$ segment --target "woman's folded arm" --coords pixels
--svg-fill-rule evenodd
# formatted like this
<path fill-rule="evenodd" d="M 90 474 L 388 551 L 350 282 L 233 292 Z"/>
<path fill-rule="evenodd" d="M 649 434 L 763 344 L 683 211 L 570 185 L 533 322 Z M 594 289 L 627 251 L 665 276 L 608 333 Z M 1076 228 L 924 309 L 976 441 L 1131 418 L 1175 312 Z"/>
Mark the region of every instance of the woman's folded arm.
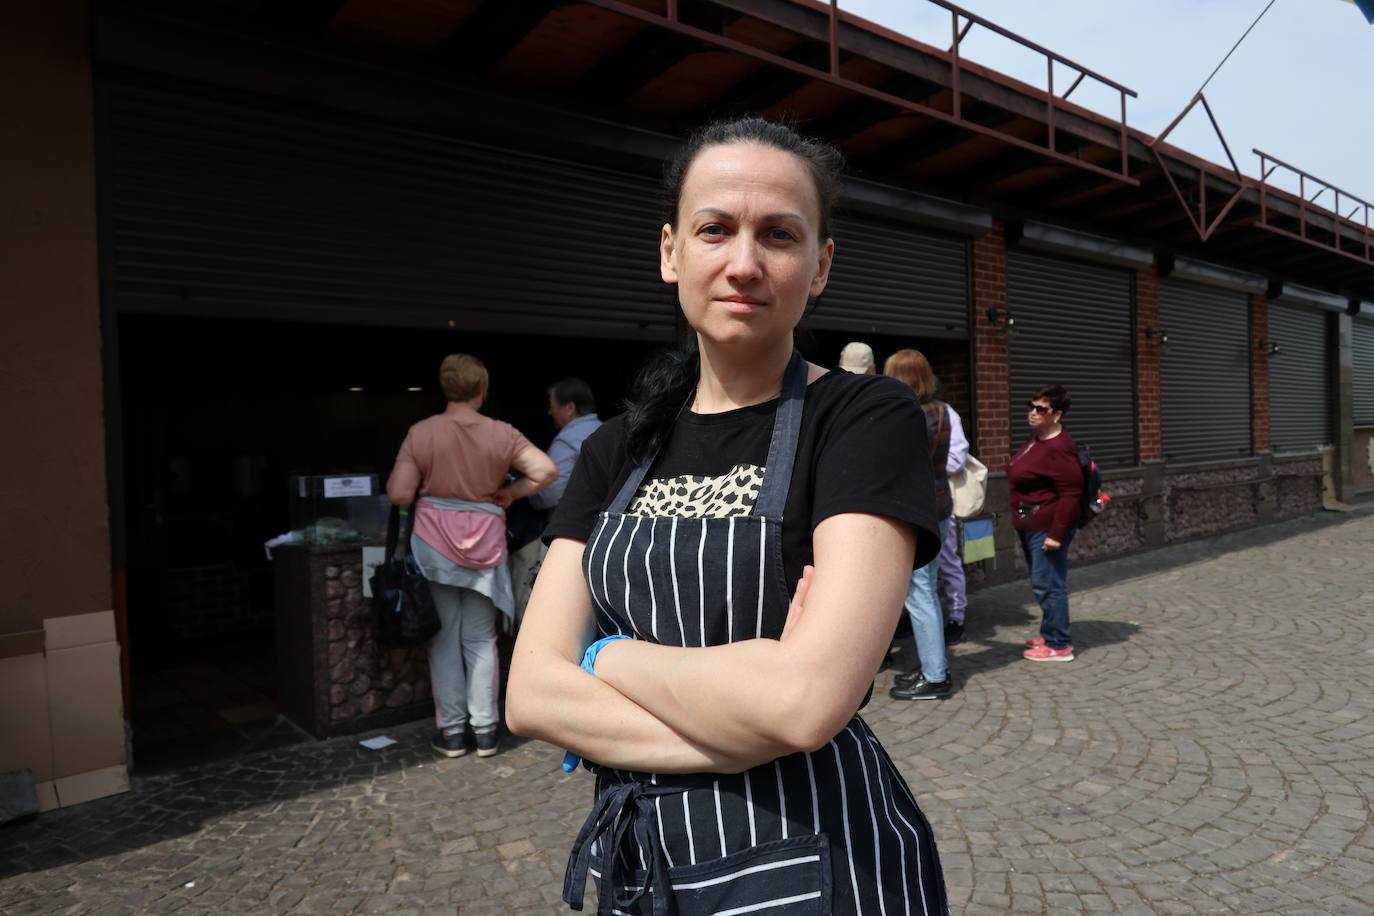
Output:
<path fill-rule="evenodd" d="M 515 733 L 543 740 L 597 763 L 616 768 L 660 773 L 737 772 L 761 762 L 693 739 L 674 729 L 614 688 L 580 669 L 580 657 L 595 633 L 589 594 L 581 570 L 582 543 L 558 538 L 549 550 L 532 594 L 512 660 L 506 700 L 507 725 Z"/>
<path fill-rule="evenodd" d="M 915 550 L 915 532 L 910 526 L 883 516 L 853 513 L 834 516 L 818 525 L 813 536 L 815 566 L 803 613 L 782 640 L 756 639 L 707 648 L 677 648 L 630 640 L 612 642 L 602 651 L 597 664 L 598 677 L 687 739 L 726 749 L 759 763 L 791 752 L 817 750 L 839 732 L 857 710 L 888 646 L 907 589 Z"/>

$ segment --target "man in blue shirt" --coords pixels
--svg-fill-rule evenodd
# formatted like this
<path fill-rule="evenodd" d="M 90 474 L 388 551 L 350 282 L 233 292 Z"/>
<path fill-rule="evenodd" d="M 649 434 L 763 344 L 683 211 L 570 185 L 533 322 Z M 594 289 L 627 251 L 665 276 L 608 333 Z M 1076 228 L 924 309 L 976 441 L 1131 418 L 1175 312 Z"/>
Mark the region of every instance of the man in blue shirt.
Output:
<path fill-rule="evenodd" d="M 557 466 L 558 478 L 550 485 L 529 498 L 531 505 L 538 510 L 552 510 L 559 502 L 578 458 L 583 443 L 602 423 L 596 413 L 595 401 L 590 386 L 581 379 L 570 377 L 561 380 L 548 389 L 549 401 L 548 413 L 559 431 L 547 452 Z"/>

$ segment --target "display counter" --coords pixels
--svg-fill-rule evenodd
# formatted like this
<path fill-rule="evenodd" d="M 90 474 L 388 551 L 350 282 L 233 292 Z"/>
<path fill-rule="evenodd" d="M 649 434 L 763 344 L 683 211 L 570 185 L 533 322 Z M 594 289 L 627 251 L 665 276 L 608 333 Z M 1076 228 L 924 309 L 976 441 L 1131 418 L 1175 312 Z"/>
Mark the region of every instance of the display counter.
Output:
<path fill-rule="evenodd" d="M 426 648 L 387 649 L 375 641 L 365 580 L 372 573 L 368 565 L 382 560 L 389 505 L 376 474 L 293 477 L 290 484 L 292 532 L 277 541 L 273 553 L 276 626 L 281 712 L 302 728 L 319 738 L 366 731 L 433 715 Z"/>
<path fill-rule="evenodd" d="M 318 738 L 356 733 L 433 716 L 427 649 L 387 649 L 376 643 L 370 619 L 370 599 L 364 596 L 362 545 L 303 545 L 282 546 L 275 551 L 276 620 L 281 712 L 295 723 Z"/>

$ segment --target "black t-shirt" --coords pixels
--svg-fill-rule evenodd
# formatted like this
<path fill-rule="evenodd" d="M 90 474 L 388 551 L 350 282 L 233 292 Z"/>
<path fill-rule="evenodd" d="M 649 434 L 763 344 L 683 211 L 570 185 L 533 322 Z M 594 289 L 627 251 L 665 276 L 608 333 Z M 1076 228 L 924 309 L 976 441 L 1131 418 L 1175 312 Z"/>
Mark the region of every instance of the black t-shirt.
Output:
<path fill-rule="evenodd" d="M 836 369 L 808 385 L 793 476 L 784 511 L 782 552 L 789 587 L 798 581 L 804 566 L 813 561 L 812 532 L 821 521 L 836 514 L 855 512 L 884 515 L 912 525 L 918 533 L 915 567 L 923 566 L 939 553 L 932 479 L 924 413 L 907 385 L 882 376 L 863 376 Z M 682 412 L 627 512 L 631 514 L 702 517 L 748 514 L 756 498 L 767 458 L 778 400 L 716 414 Z M 547 541 L 560 536 L 587 542 L 599 515 L 613 499 L 633 468 L 625 452 L 623 415 L 607 422 L 587 439 L 561 501 L 543 536 Z"/>

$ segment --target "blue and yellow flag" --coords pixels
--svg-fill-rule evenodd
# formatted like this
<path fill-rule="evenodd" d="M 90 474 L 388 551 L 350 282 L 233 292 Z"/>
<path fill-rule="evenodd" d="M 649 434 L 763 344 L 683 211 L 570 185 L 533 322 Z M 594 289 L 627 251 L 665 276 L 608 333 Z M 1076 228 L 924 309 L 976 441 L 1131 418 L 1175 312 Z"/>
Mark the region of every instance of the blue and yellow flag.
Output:
<path fill-rule="evenodd" d="M 971 563 L 993 558 L 995 554 L 994 537 L 994 524 L 991 518 L 967 520 L 963 522 L 964 544 L 963 558 L 965 563 Z"/>

